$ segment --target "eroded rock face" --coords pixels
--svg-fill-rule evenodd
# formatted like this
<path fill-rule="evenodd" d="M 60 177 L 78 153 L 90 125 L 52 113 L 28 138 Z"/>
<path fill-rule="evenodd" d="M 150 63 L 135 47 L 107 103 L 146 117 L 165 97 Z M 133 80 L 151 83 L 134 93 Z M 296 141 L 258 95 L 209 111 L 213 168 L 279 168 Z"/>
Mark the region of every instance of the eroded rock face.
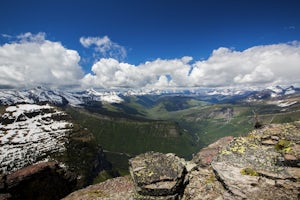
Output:
<path fill-rule="evenodd" d="M 187 200 L 195 200 L 202 199 L 200 200 L 222 199 L 223 193 L 227 192 L 226 191 L 221 183 L 217 179 L 213 170 L 211 166 L 211 161 L 212 163 L 214 157 L 218 154 L 221 149 L 227 145 L 234 139 L 231 135 L 220 139 L 215 142 L 204 148 L 195 155 L 190 163 L 194 163 L 196 165 L 187 175 L 188 183 L 184 191 L 184 194 L 182 199 Z"/>
<path fill-rule="evenodd" d="M 75 175 L 63 169 L 55 162 L 45 162 L 26 167 L 16 171 L 15 172 L 1 178 L 1 183 L 2 182 L 0 190 L 1 195 L 0 196 L 4 199 L 50 199 L 59 199 L 63 197 L 69 193 L 75 188 L 77 179 Z"/>
<path fill-rule="evenodd" d="M 5 113 L 0 118 L 0 173 L 8 174 L 24 167 L 42 160 L 46 157 L 51 154 L 64 152 L 66 150 L 65 145 L 69 132 L 72 130 L 73 124 L 69 122 L 69 117 L 63 112 L 50 105 L 24 104 L 18 104 L 16 105 L 7 107 Z"/>
<path fill-rule="evenodd" d="M 270 125 L 262 129 L 254 131 L 247 136 L 235 138 L 230 144 L 223 148 L 211 164 L 215 172 L 216 176 L 223 185 L 228 191 L 223 199 L 298 199 L 300 196 L 299 170 L 300 152 L 298 149 L 300 141 L 300 122 L 295 123 L 276 125 Z"/>
<path fill-rule="evenodd" d="M 150 152 L 137 156 L 129 161 L 131 175 L 135 184 L 137 194 L 136 199 L 151 199 L 151 197 L 159 197 L 161 196 L 165 199 L 175 199 L 182 194 L 182 191 L 184 187 L 184 181 L 186 173 L 186 170 L 183 159 L 181 159 L 173 154 L 164 154 L 160 153 Z M 148 196 L 150 197 L 143 197 Z"/>
<path fill-rule="evenodd" d="M 188 200 L 206 200 L 217 199 L 222 197 L 222 195 L 225 191 L 221 183 L 217 180 L 213 171 L 211 167 L 205 167 L 207 168 L 200 167 L 188 173 L 188 178 L 189 182 L 186 187 L 184 191 L 183 198 L 181 199 Z"/>
<path fill-rule="evenodd" d="M 193 157 L 192 161 L 198 165 L 198 166 L 205 167 L 210 166 L 211 163 L 214 157 L 218 154 L 220 149 L 229 144 L 234 138 L 232 136 L 228 136 L 220 139 L 206 147 L 202 149 Z"/>

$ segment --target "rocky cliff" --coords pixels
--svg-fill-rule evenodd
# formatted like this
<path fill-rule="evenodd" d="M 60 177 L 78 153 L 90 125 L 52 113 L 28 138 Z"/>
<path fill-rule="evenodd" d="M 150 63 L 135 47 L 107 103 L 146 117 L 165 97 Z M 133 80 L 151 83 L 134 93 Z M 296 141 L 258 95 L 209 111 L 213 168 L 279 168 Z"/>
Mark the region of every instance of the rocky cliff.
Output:
<path fill-rule="evenodd" d="M 294 123 L 269 125 L 253 131 L 246 136 L 237 138 L 229 137 L 223 138 L 203 149 L 190 161 L 186 161 L 172 154 L 164 154 L 152 152 L 145 153 L 129 160 L 131 176 L 112 179 L 106 182 L 91 186 L 82 190 L 77 191 L 66 197 L 65 200 L 78 199 L 171 199 L 183 199 L 187 200 L 210 199 L 225 199 L 300 199 L 300 121 Z"/>
<path fill-rule="evenodd" d="M 6 175 L 0 177 L 0 199 L 42 199 L 46 200 L 59 199 L 63 197 L 72 191 L 75 187 L 77 183 L 77 179 L 76 174 L 70 172 L 65 170 L 61 167 L 55 162 L 43 162 L 23 168 L 14 172 L 10 174 Z"/>
<path fill-rule="evenodd" d="M 100 171 L 104 169 L 110 169 L 110 164 L 106 160 L 102 149 L 97 143 L 94 137 L 91 133 L 74 122 L 71 117 L 62 110 L 54 106 L 46 104 L 18 104 L 14 105 L 0 107 L 0 199 L 6 199 L 9 197 L 13 199 L 60 199 L 74 190 L 90 184 Z"/>

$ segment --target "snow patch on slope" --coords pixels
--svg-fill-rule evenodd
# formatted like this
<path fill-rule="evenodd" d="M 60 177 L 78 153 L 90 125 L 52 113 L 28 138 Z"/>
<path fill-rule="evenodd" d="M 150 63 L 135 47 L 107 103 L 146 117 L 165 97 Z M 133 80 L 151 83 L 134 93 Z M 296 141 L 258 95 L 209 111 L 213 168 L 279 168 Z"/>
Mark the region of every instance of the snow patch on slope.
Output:
<path fill-rule="evenodd" d="M 5 113 L 1 116 L 0 121 L 0 173 L 8 173 L 34 163 L 52 153 L 61 152 L 65 151 L 66 133 L 72 129 L 72 124 L 63 119 L 67 116 L 62 112 L 57 110 L 53 107 L 48 105 L 24 104 L 17 104 L 19 105 L 7 107 Z"/>
<path fill-rule="evenodd" d="M 282 107 L 288 107 L 297 103 L 297 101 L 288 102 L 284 101 L 278 101 L 277 104 L 277 106 Z"/>
<path fill-rule="evenodd" d="M 121 97 L 118 96 L 117 92 L 112 91 L 110 92 L 98 92 L 93 89 L 89 89 L 87 92 L 89 96 L 93 97 L 94 100 L 108 103 L 120 103 L 124 101 Z"/>
<path fill-rule="evenodd" d="M 99 92 L 92 89 L 86 90 L 87 91 L 74 92 L 51 90 L 42 87 L 38 87 L 33 89 L 20 91 L 16 90 L 0 90 L 0 104 L 7 105 L 11 105 L 19 103 L 43 103 L 48 102 L 52 104 L 57 105 L 69 104 L 73 106 L 77 106 L 85 103 L 89 101 L 100 101 L 106 103 L 120 103 L 124 101 L 119 95 L 120 93 L 113 91 L 103 91 Z"/>

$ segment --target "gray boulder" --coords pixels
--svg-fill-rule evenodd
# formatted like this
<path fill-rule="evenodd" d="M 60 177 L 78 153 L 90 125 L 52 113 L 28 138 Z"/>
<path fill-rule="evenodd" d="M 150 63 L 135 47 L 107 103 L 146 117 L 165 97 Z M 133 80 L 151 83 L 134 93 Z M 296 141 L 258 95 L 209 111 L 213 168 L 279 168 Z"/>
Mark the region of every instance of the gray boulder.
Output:
<path fill-rule="evenodd" d="M 136 199 L 176 199 L 181 196 L 185 186 L 185 176 L 186 174 L 185 161 L 171 153 L 167 154 L 158 153 L 152 152 L 147 152 L 149 153 L 142 154 L 130 159 L 129 164 L 130 168 L 130 172 L 134 182 L 137 195 L 136 194 Z"/>

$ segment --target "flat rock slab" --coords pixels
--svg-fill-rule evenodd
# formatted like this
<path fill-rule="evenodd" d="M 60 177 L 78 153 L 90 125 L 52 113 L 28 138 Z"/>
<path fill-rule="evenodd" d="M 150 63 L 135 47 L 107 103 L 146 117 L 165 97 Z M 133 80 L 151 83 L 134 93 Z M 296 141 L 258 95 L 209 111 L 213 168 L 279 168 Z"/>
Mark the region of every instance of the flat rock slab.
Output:
<path fill-rule="evenodd" d="M 134 185 L 130 176 L 126 176 L 124 177 L 120 177 L 112 179 L 110 179 L 104 182 L 89 186 L 83 189 L 74 192 L 68 195 L 67 197 L 63 198 L 63 200 L 115 200 L 133 200 L 134 198 Z"/>
<path fill-rule="evenodd" d="M 216 178 L 212 168 L 210 167 L 205 168 L 201 167 L 200 167 L 196 170 L 191 171 L 188 175 L 189 179 L 189 182 L 185 189 L 184 194 L 182 198 L 182 200 L 222 200 L 222 195 L 225 191 L 225 190 L 222 185 Z"/>
<path fill-rule="evenodd" d="M 216 156 L 211 164 L 217 178 L 229 192 L 227 195 L 223 195 L 223 199 L 299 199 L 300 195 L 299 170 L 298 160 L 300 156 L 297 146 L 300 141 L 300 126 L 299 122 L 285 124 L 275 124 L 266 126 L 263 128 L 252 132 L 245 137 L 240 137 L 236 138 L 221 150 L 219 154 Z M 267 138 L 276 138 L 276 140 L 266 139 Z"/>
<path fill-rule="evenodd" d="M 184 178 L 186 173 L 186 169 L 184 164 L 184 160 L 178 157 L 173 154 L 165 154 L 153 152 L 149 152 L 144 154 L 139 155 L 129 161 L 131 175 L 135 184 L 136 191 L 139 195 L 154 196 L 161 196 L 174 195 L 178 194 L 182 190 L 184 182 Z"/>
<path fill-rule="evenodd" d="M 210 166 L 211 163 L 214 157 L 218 154 L 220 149 L 229 144 L 234 138 L 231 136 L 226 136 L 228 137 L 224 137 L 211 144 L 207 147 L 204 148 L 194 156 L 192 161 L 202 167 L 205 167 Z"/>

